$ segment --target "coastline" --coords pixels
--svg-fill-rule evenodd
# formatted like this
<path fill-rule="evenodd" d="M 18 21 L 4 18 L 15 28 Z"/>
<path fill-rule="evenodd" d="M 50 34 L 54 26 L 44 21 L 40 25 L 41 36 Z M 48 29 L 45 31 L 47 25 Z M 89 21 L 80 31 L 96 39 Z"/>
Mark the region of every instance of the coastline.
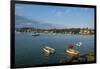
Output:
<path fill-rule="evenodd" d="M 74 56 L 70 56 L 70 58 L 61 60 L 60 59 L 59 63 L 68 63 L 81 62 L 91 62 L 95 61 L 95 53 L 92 51 L 91 51 L 86 54 Z"/>

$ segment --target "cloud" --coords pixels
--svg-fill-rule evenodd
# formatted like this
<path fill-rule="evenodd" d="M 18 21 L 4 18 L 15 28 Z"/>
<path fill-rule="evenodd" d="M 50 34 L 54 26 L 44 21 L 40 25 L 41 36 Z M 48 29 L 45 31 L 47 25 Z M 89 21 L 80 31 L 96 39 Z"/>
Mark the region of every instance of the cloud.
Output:
<path fill-rule="evenodd" d="M 60 16 L 64 14 L 64 11 L 60 10 L 55 10 L 51 11 L 51 13 L 57 16 Z"/>
<path fill-rule="evenodd" d="M 57 10 L 56 15 L 59 16 L 63 15 L 64 12 L 62 11 L 58 11 Z"/>
<path fill-rule="evenodd" d="M 69 7 L 64 7 L 60 9 L 54 9 L 50 12 L 55 15 L 60 16 L 67 14 L 69 14 L 71 10 L 71 8 Z"/>
<path fill-rule="evenodd" d="M 32 23 L 26 23 L 27 26 L 32 26 Z"/>

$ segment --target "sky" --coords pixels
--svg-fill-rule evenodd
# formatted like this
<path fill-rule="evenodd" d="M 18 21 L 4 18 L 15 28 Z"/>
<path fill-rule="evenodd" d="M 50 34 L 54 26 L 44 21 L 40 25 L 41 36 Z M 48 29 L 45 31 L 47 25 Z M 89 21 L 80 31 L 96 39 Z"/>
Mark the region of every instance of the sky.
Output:
<path fill-rule="evenodd" d="M 22 16 L 31 20 L 37 20 L 42 23 L 45 22 L 43 23 L 53 24 L 51 25 L 56 25 L 60 28 L 86 28 L 86 27 L 94 29 L 94 8 L 89 8 L 73 7 L 69 7 L 65 6 L 67 7 L 55 6 L 40 5 L 36 5 L 30 4 L 32 5 L 26 4 L 16 4 L 15 7 L 15 15 L 17 15 Z"/>

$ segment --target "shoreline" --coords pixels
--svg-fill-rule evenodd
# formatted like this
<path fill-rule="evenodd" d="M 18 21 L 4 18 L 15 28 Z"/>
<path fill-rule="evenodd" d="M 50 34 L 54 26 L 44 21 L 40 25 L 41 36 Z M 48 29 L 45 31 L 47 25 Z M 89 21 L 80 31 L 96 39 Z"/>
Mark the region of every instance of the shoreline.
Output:
<path fill-rule="evenodd" d="M 78 63 L 83 62 L 91 62 L 95 61 L 95 53 L 93 52 L 89 52 L 86 54 L 74 56 L 70 56 L 70 58 L 64 59 L 59 61 L 59 63 L 69 63 L 80 62 Z"/>
<path fill-rule="evenodd" d="M 45 34 L 56 35 L 95 35 L 93 34 L 70 34 L 58 33 L 38 33 L 38 34 L 42 35 L 40 34 Z M 34 32 L 17 32 L 19 31 L 15 32 L 16 33 L 33 33 L 34 35 Z"/>

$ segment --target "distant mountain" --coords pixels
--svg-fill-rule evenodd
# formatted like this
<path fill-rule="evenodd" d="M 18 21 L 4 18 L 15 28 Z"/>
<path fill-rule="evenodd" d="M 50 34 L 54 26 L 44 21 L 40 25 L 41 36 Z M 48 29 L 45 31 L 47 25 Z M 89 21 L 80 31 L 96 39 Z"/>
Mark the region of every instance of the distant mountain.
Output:
<path fill-rule="evenodd" d="M 51 28 L 55 28 L 56 27 L 50 24 L 46 23 L 36 20 L 33 19 L 31 20 L 22 16 L 16 15 L 15 16 L 15 27 L 18 28 L 27 27 L 31 27 L 43 29 Z"/>

